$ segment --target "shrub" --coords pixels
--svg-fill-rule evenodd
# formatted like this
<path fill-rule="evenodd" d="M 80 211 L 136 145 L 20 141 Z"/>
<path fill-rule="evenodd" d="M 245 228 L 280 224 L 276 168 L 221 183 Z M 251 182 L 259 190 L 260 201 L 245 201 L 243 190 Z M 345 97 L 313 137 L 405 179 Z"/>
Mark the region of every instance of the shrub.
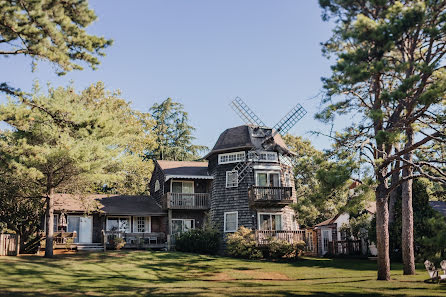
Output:
<path fill-rule="evenodd" d="M 208 254 L 216 254 L 218 251 L 220 243 L 220 237 L 219 232 L 213 228 L 209 227 L 204 229 L 193 229 L 189 231 L 183 233 L 179 235 L 176 239 L 175 245 L 175 249 L 179 251 L 188 252 Z"/>
<path fill-rule="evenodd" d="M 126 243 L 124 239 L 119 237 L 114 237 L 114 238 L 110 240 L 110 244 L 114 250 L 118 250 L 122 249 L 125 245 Z"/>
<path fill-rule="evenodd" d="M 276 259 L 285 258 L 297 258 L 305 248 L 305 241 L 300 241 L 296 243 L 290 243 L 286 241 L 275 238 L 270 238 L 267 244 L 262 247 L 264 256 L 267 257 Z"/>
<path fill-rule="evenodd" d="M 226 240 L 227 246 L 227 254 L 234 257 L 252 259 L 258 259 L 263 257 L 262 251 L 260 249 L 257 245 L 254 232 L 251 229 L 241 226 L 237 232 L 228 235 Z"/>

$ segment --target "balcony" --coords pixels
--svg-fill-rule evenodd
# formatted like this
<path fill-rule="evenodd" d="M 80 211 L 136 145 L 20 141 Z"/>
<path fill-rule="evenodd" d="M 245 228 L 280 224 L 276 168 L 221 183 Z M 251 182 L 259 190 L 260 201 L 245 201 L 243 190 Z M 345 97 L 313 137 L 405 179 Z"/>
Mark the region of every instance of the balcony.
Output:
<path fill-rule="evenodd" d="M 209 193 L 196 193 L 192 194 L 180 193 L 174 193 L 170 192 L 163 195 L 163 209 L 177 209 L 200 210 L 204 210 L 209 209 L 209 197 L 210 197 Z"/>
<path fill-rule="evenodd" d="M 250 200 L 251 204 L 260 204 L 265 205 L 263 204 L 282 205 L 287 205 L 292 203 L 292 187 L 270 187 L 252 186 L 248 189 L 248 193 Z"/>

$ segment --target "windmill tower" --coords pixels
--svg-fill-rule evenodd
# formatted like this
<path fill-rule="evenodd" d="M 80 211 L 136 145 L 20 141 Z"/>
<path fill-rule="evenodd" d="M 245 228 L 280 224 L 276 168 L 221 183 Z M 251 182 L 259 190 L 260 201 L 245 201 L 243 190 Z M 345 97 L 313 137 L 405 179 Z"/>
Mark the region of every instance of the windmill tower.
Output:
<path fill-rule="evenodd" d="M 292 168 L 292 160 L 294 153 L 289 150 L 281 137 L 287 133 L 307 112 L 299 103 L 272 128 L 267 127 L 263 121 L 249 108 L 243 100 L 237 97 L 230 104 L 233 110 L 238 114 L 245 124 L 237 127 L 227 129 L 220 136 L 211 152 L 205 157 L 209 162 L 208 171 L 214 178 L 212 186 L 210 219 L 222 233 L 233 232 L 242 226 L 258 230 L 296 230 L 297 226 L 294 219 L 294 211 L 288 206 L 296 201 Z"/>

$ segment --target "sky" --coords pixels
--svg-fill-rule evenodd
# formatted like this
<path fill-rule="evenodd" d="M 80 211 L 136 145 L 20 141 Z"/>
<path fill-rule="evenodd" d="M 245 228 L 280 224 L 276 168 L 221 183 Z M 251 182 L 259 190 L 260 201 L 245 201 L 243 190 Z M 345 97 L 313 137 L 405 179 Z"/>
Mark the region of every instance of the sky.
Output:
<path fill-rule="evenodd" d="M 222 1 L 196 0 L 147 0 L 143 1 L 91 0 L 90 5 L 96 12 L 99 19 L 86 30 L 90 33 L 113 39 L 115 44 L 107 49 L 98 70 L 94 71 L 88 68 L 82 71 L 75 71 L 61 77 L 56 75 L 53 66 L 47 63 L 39 63 L 36 71 L 32 72 L 30 59 L 22 56 L 0 57 L 0 80 L 29 92 L 35 80 L 44 85 L 49 82 L 53 86 L 68 86 L 72 81 L 76 89 L 81 90 L 98 81 L 103 81 L 107 89 L 121 91 L 123 98 L 132 102 L 134 108 L 146 113 L 153 104 L 169 97 L 183 104 L 190 117 L 191 123 L 195 128 L 195 143 L 212 148 L 218 137 L 225 129 L 243 124 L 242 120 L 230 108 L 229 103 L 238 95 L 268 126 L 273 126 L 292 108 L 299 103 L 309 112 L 289 133 L 310 139 L 318 149 L 329 148 L 330 142 L 326 137 L 311 135 L 311 131 L 326 131 L 331 128 L 314 119 L 314 114 L 320 110 L 321 77 L 330 75 L 330 61 L 322 56 L 320 43 L 325 41 L 331 36 L 332 24 L 321 21 L 321 10 L 316 1 L 278 0 L 226 0 Z M 5 96 L 0 93 L 0 103 L 5 101 Z"/>

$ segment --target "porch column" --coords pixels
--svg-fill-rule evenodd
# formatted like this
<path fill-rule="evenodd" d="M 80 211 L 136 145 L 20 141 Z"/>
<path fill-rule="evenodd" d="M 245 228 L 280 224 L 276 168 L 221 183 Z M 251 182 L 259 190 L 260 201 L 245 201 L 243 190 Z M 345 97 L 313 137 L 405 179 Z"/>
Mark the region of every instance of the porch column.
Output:
<path fill-rule="evenodd" d="M 170 209 L 168 209 L 168 222 L 167 239 L 167 249 L 170 250 L 171 248 L 171 240 L 172 222 L 172 210 Z"/>

